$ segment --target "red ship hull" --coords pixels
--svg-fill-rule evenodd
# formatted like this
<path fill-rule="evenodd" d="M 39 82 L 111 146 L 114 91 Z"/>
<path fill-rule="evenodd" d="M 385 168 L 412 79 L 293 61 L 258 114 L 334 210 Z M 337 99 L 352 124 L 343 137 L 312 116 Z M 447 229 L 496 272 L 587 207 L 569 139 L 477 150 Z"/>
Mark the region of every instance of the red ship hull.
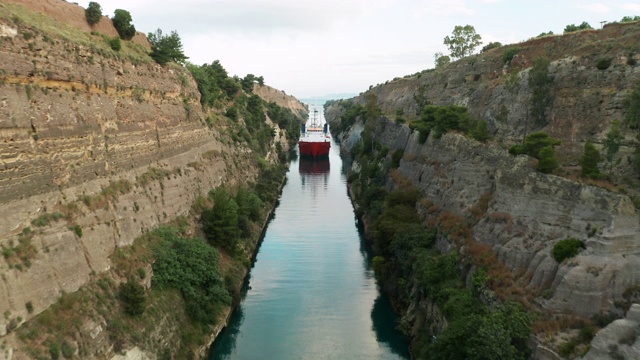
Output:
<path fill-rule="evenodd" d="M 330 148 L 330 141 L 320 142 L 309 142 L 299 141 L 299 148 L 301 156 L 314 157 L 321 157 L 328 156 Z"/>

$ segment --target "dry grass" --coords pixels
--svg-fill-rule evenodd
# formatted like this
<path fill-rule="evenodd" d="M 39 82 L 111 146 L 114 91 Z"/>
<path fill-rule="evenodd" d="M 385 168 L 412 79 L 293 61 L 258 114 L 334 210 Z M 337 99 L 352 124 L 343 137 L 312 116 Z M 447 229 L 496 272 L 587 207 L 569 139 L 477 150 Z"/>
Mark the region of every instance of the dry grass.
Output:
<path fill-rule="evenodd" d="M 117 53 L 106 43 L 101 35 L 87 32 L 56 20 L 44 14 L 31 11 L 23 6 L 17 4 L 3 3 L 0 7 L 0 18 L 9 23 L 22 28 L 28 24 L 31 31 L 36 31 L 46 35 L 67 41 L 74 44 L 90 48 L 93 53 L 98 53 L 104 56 L 115 58 L 124 57 L 138 63 L 150 63 L 154 61 L 149 57 L 148 52 L 143 46 L 129 41 L 122 41 L 122 49 Z"/>
<path fill-rule="evenodd" d="M 489 203 L 493 197 L 491 193 L 485 193 L 479 198 L 478 202 L 471 207 L 469 211 L 473 218 L 476 222 L 483 218 L 486 214 L 489 207 Z"/>
<path fill-rule="evenodd" d="M 395 169 L 390 172 L 390 175 L 393 180 L 398 187 L 400 189 L 405 190 L 409 190 L 413 188 L 413 185 L 412 180 L 402 174 L 398 169 Z"/>
<path fill-rule="evenodd" d="M 417 158 L 417 156 L 413 154 L 406 154 L 403 156 L 403 160 L 408 162 L 412 162 L 416 160 Z"/>

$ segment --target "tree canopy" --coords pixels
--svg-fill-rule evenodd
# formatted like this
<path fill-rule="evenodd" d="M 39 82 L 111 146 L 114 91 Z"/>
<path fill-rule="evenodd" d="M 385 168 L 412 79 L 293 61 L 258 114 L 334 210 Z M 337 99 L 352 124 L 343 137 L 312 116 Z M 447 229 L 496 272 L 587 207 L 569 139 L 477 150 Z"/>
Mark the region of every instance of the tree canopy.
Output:
<path fill-rule="evenodd" d="M 609 132 L 605 136 L 603 140 L 603 144 L 605 152 L 604 156 L 607 161 L 609 168 L 609 173 L 611 172 L 613 165 L 613 161 L 614 157 L 618 152 L 622 143 L 623 136 L 620 130 L 620 125 L 619 121 L 613 121 Z"/>
<path fill-rule="evenodd" d="M 234 254 L 241 233 L 237 227 L 238 221 L 238 212 L 239 208 L 236 202 L 224 188 L 220 187 L 211 191 L 209 196 L 214 202 L 213 208 L 209 209 L 205 209 L 202 213 L 202 218 L 203 230 L 208 241 L 211 245 L 223 248 Z"/>
<path fill-rule="evenodd" d="M 449 56 L 445 55 L 444 56 L 442 52 L 436 52 L 434 55 L 436 69 L 438 69 L 444 67 L 450 63 L 451 62 L 451 58 Z"/>
<path fill-rule="evenodd" d="M 598 163 L 602 161 L 602 157 L 600 153 L 596 148 L 591 141 L 587 141 L 584 146 L 584 150 L 582 155 L 580 159 L 581 171 L 581 176 L 589 178 L 599 178 L 601 175 L 598 167 Z"/>
<path fill-rule="evenodd" d="M 624 23 L 627 22 L 631 22 L 640 20 L 640 16 L 636 16 L 638 15 L 634 16 L 624 16 L 621 20 L 620 22 Z"/>
<path fill-rule="evenodd" d="M 120 37 L 124 40 L 128 40 L 132 39 L 136 32 L 135 26 L 132 23 L 132 19 L 131 15 L 128 11 L 121 9 L 116 9 L 114 13 L 114 17 L 112 19 L 113 24 L 117 31 Z"/>
<path fill-rule="evenodd" d="M 564 33 L 576 32 L 576 31 L 589 29 L 593 29 L 590 24 L 584 21 L 579 25 L 571 24 L 566 26 L 564 30 Z"/>
<path fill-rule="evenodd" d="M 173 61 L 180 64 L 184 63 L 188 57 L 184 54 L 180 37 L 176 31 L 172 31 L 170 35 L 163 35 L 162 29 L 157 29 L 155 33 L 149 33 L 148 38 L 151 44 L 151 51 L 150 55 L 159 65 L 164 65 L 170 61 Z"/>
<path fill-rule="evenodd" d="M 553 79 L 549 74 L 549 69 L 550 61 L 546 58 L 542 57 L 538 57 L 533 60 L 533 66 L 529 73 L 529 84 L 532 89 L 532 108 L 531 113 L 536 125 L 541 127 L 547 124 L 547 108 L 551 105 L 553 98 Z"/>
<path fill-rule="evenodd" d="M 453 58 L 462 58 L 472 54 L 477 47 L 482 44 L 481 35 L 477 34 L 474 27 L 470 25 L 466 25 L 464 26 L 455 26 L 452 36 L 446 36 L 444 39 L 444 45 L 446 45 L 450 51 Z"/>
<path fill-rule="evenodd" d="M 490 43 L 486 45 L 481 49 L 481 53 L 484 53 L 492 49 L 502 47 L 502 43 L 498 42 L 490 42 Z"/>
<path fill-rule="evenodd" d="M 85 11 L 85 15 L 87 22 L 89 25 L 93 25 L 98 23 L 102 17 L 102 9 L 100 5 L 96 2 L 91 1 L 93 2 L 89 2 L 87 9 Z"/>

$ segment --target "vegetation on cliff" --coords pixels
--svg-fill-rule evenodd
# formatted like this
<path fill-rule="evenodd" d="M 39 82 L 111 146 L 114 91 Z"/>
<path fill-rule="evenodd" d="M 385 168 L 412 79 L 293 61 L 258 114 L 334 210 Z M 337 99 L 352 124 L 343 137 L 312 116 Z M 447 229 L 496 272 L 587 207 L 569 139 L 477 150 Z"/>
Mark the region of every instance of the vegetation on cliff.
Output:
<path fill-rule="evenodd" d="M 434 327 L 432 319 L 421 318 L 413 323 L 405 319 L 401 327 L 413 336 L 412 353 L 415 358 L 445 359 L 456 358 L 487 358 L 488 354 L 494 354 L 494 358 L 527 359 L 531 353 L 526 343 L 531 331 L 532 318 L 522 306 L 507 299 L 498 299 L 490 288 L 501 281 L 499 274 L 504 271 L 494 261 L 495 255 L 487 248 L 472 241 L 469 228 L 463 219 L 447 212 L 441 212 L 408 183 L 392 168 L 398 164 L 394 159 L 400 150 L 390 154 L 388 149 L 374 143 L 373 147 L 357 146 L 354 154 L 362 170 L 349 176 L 349 183 L 358 214 L 368 229 L 367 235 L 372 241 L 374 254 L 373 265 L 377 278 L 402 314 L 421 301 L 433 302 L 449 325 L 443 328 Z M 439 252 L 436 242 L 438 238 L 456 243 L 469 242 L 470 251 L 463 253 L 455 251 L 448 254 Z M 390 180 L 394 184 L 395 190 L 388 192 L 384 189 Z M 472 286 L 468 287 L 464 279 L 472 273 Z"/>
<path fill-rule="evenodd" d="M 289 110 L 251 93 L 255 82 L 263 83 L 262 77 L 231 77 L 217 61 L 210 66 L 169 64 L 161 69 L 143 46 L 95 32 L 89 33 L 39 17 L 17 4 L 0 5 L 1 22 L 17 29 L 19 35 L 11 44 L 28 50 L 33 58 L 28 78 L 18 70 L 8 79 L 7 71 L 0 69 L 0 81 L 32 112 L 41 103 L 74 103 L 84 108 L 75 114 L 83 118 L 81 128 L 59 124 L 61 114 L 52 114 L 52 132 L 62 127 L 82 138 L 94 138 L 93 130 L 105 131 L 95 138 L 104 146 L 103 162 L 110 171 L 104 174 L 97 157 L 98 147 L 87 150 L 86 158 L 99 170 L 86 171 L 94 182 L 83 190 L 51 195 L 62 197 L 30 219 L 16 242 L 2 248 L 9 269 L 21 281 L 30 276 L 55 252 L 73 265 L 84 266 L 73 270 L 74 293 L 64 293 L 52 306 L 62 285 L 41 297 L 39 290 L 30 293 L 18 313 L 4 312 L 8 332 L 15 334 L 14 355 L 34 358 L 109 357 L 135 346 L 159 357 L 192 358 L 211 341 L 211 332 L 222 325 L 231 305 L 240 300 L 240 286 L 285 175 L 289 146 L 298 136 L 301 120 Z M 67 134 L 47 138 L 42 125 L 27 125 L 28 141 L 47 143 L 47 153 L 56 154 L 59 139 L 66 140 Z M 112 119 L 114 127 L 105 128 L 86 112 L 105 108 L 95 105 L 98 101 L 114 111 L 97 117 Z M 85 181 L 74 177 L 81 160 L 64 171 L 78 183 L 57 184 L 55 189 L 65 190 Z M 172 200 L 182 203 L 183 192 L 166 193 L 182 182 L 189 182 L 183 206 L 168 203 Z M 179 63 L 182 58 L 162 53 L 163 36 L 158 32 L 156 53 Z M 183 131 L 197 139 L 181 146 L 169 143 L 186 139 L 178 136 Z M 55 65 L 67 61 L 78 73 L 69 74 Z M 121 13 L 125 32 L 133 27 L 126 11 Z M 47 235 L 58 238 L 53 245 L 40 240 Z M 227 183 L 208 194 L 208 184 Z M 137 119 L 149 115 L 144 112 L 156 113 L 161 119 Z M 78 250 L 81 259 L 70 260 L 69 252 Z M 128 125 L 140 131 L 128 139 Z M 200 191 L 203 195 L 189 208 L 192 198 Z M 45 66 L 39 53 L 53 61 Z M 64 274 L 57 278 L 61 283 L 70 280 Z M 95 8 L 86 13 L 87 21 L 94 15 Z M 225 209 L 236 209 L 230 218 Z M 139 153 L 141 144 L 150 145 Z M 200 176 L 210 170 L 218 173 Z M 134 241 L 132 234 L 143 234 Z"/>

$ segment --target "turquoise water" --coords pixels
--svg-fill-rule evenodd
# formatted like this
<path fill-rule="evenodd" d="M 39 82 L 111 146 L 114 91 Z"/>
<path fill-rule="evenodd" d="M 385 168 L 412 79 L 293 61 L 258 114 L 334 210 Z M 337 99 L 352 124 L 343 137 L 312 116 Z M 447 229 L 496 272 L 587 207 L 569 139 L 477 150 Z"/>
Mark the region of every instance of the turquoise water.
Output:
<path fill-rule="evenodd" d="M 358 229 L 353 209 L 347 194 L 346 174 L 337 144 L 333 143 L 329 158 L 323 161 L 297 160 L 292 162 L 275 215 L 269 224 L 248 281 L 245 295 L 230 324 L 212 346 L 209 359 L 408 359 L 408 340 L 395 329 L 397 320 L 387 300 L 379 292 L 371 266 L 371 259 Z"/>

